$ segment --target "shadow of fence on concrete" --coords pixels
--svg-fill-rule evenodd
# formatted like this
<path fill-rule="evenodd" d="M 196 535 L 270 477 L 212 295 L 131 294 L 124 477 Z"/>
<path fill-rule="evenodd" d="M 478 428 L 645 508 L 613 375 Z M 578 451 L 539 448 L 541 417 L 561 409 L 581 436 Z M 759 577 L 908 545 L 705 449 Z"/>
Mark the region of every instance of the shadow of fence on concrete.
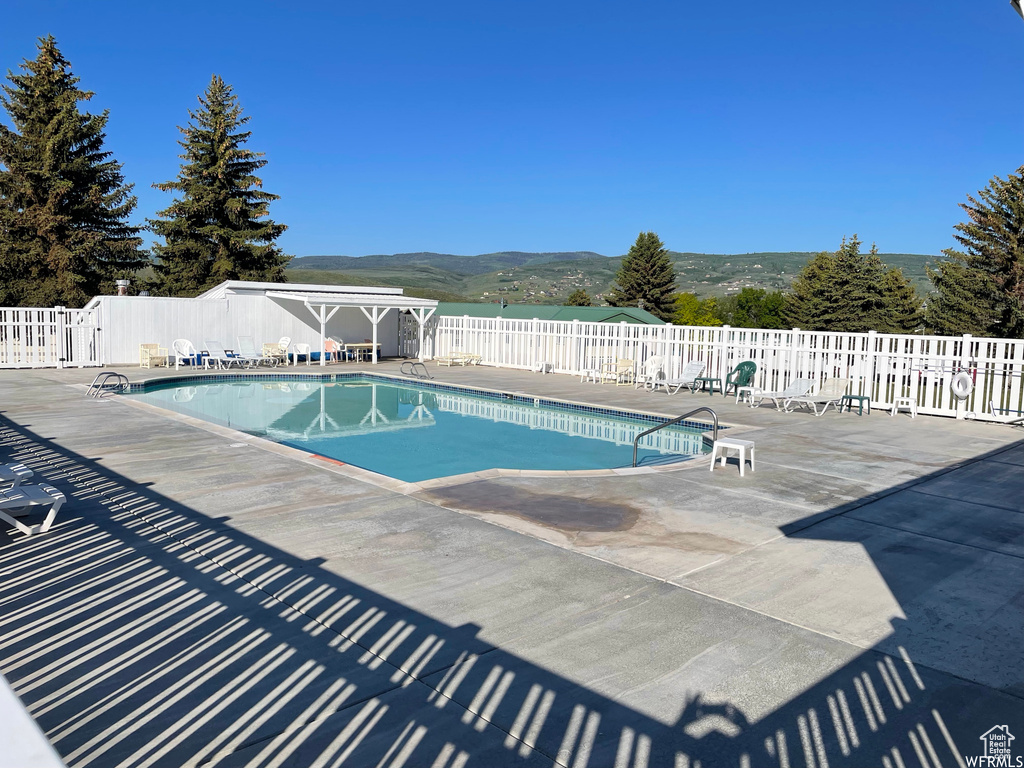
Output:
<path fill-rule="evenodd" d="M 0 460 L 24 462 L 70 497 L 65 512 L 47 535 L 11 538 L 0 544 L 0 668 L 69 766 L 428 766 L 439 768 L 525 764 L 577 766 L 916 766 L 963 765 L 961 752 L 974 753 L 977 736 L 994 723 L 1023 723 L 1024 705 L 1016 688 L 1009 695 L 913 661 L 915 615 L 877 650 L 866 650 L 768 715 L 752 722 L 737 706 L 697 690 L 681 694 L 681 717 L 644 714 L 480 639 L 480 627 L 446 625 L 378 593 L 182 505 L 0 417 Z M 773 668 L 734 669 L 731 674 L 759 676 L 771 697 Z"/>

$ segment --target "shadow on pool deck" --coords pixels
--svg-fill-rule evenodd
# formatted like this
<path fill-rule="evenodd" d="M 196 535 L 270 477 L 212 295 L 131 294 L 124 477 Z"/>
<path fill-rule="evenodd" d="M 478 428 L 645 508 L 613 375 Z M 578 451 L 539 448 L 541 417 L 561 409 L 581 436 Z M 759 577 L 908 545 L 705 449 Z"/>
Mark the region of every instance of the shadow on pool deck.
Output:
<path fill-rule="evenodd" d="M 23 461 L 70 496 L 56 527 L 47 535 L 13 538 L 0 546 L 0 668 L 69 765 L 434 766 L 546 764 L 573 766 L 951 765 L 980 751 L 977 738 L 996 723 L 1024 732 L 1024 661 L 1019 642 L 999 664 L 1001 684 L 985 686 L 911 661 L 918 646 L 927 647 L 937 633 L 957 632 L 965 659 L 982 658 L 1023 634 L 1021 556 L 1003 553 L 1018 591 L 1001 585 L 989 603 L 979 582 L 978 605 L 961 605 L 955 626 L 909 609 L 918 593 L 957 575 L 983 571 L 991 549 L 934 542 L 934 551 L 879 544 L 846 518 L 793 527 L 790 539 L 854 540 L 865 547 L 907 615 L 875 649 L 861 650 L 756 612 L 652 580 L 652 587 L 685 596 L 685 636 L 656 630 L 652 642 L 678 647 L 677 679 L 682 715 L 670 725 L 483 640 L 481 627 L 447 625 L 359 584 L 191 509 L 0 417 L 0 459 Z M 723 687 L 698 660 L 710 654 L 721 680 L 746 679 L 769 696 L 781 689 L 782 661 L 829 671 L 756 720 L 708 687 Z M 1021 543 L 1020 502 L 1000 524 L 997 506 L 980 509 L 995 540 Z M 620 648 L 609 634 L 605 654 L 640 654 L 643 648 Z M 936 473 L 935 483 L 956 484 L 958 471 Z M 622 606 L 621 622 L 637 621 L 630 607 Z M 1024 478 L 1014 478 L 1019 500 Z"/>

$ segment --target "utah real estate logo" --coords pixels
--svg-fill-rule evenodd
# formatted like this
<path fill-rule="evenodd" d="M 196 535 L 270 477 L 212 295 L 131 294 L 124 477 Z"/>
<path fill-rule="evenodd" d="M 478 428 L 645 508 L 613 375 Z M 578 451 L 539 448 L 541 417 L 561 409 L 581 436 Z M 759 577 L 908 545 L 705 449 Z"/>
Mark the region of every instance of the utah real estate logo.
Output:
<path fill-rule="evenodd" d="M 1024 756 L 1020 755 L 1014 758 L 1012 754 L 1012 743 L 1015 738 L 1010 732 L 1007 725 L 995 725 L 979 737 L 984 745 L 983 754 L 974 756 L 964 755 L 968 766 L 980 768 L 1024 768 Z"/>

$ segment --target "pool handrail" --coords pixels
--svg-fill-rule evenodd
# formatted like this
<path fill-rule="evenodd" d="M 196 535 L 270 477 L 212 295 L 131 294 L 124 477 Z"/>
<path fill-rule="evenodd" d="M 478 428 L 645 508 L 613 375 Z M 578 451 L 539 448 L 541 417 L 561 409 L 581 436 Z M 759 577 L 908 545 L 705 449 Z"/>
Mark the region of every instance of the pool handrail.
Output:
<path fill-rule="evenodd" d="M 634 469 L 637 465 L 637 458 L 638 444 L 640 439 L 663 428 L 676 424 L 686 419 L 691 416 L 704 411 L 710 413 L 713 419 L 713 427 L 712 436 L 713 440 L 717 440 L 719 427 L 719 422 L 717 414 L 714 410 L 709 407 L 698 407 L 682 415 L 669 420 L 646 430 L 637 435 L 633 442 L 633 457 L 632 466 Z"/>

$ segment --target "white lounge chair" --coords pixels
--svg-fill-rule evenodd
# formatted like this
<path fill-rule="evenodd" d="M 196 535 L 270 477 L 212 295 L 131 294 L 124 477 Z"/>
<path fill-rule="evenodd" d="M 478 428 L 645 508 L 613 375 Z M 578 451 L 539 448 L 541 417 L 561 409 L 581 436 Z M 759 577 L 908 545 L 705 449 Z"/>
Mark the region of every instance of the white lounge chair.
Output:
<path fill-rule="evenodd" d="M 198 366 L 200 357 L 198 352 L 193 344 L 188 339 L 176 339 L 172 344 L 172 349 L 175 359 L 175 369 L 178 370 L 180 365 L 187 360 L 193 367 Z"/>
<path fill-rule="evenodd" d="M 255 367 L 263 364 L 276 365 L 277 359 L 267 358 L 260 354 L 255 345 L 253 337 L 249 336 L 237 336 L 238 347 L 236 351 L 236 357 L 242 360 L 244 365 L 251 367 Z"/>
<path fill-rule="evenodd" d="M 783 402 L 783 410 L 790 412 L 790 405 L 800 405 L 812 408 L 816 416 L 823 415 L 830 404 L 838 411 L 839 404 L 850 383 L 850 379 L 844 379 L 828 378 L 814 394 L 789 398 Z M 818 405 L 823 406 L 818 412 Z"/>
<path fill-rule="evenodd" d="M 204 367 L 209 368 L 212 362 L 217 368 L 228 368 L 233 364 L 242 367 L 244 363 L 243 358 L 229 356 L 222 345 L 218 342 L 206 341 L 204 342 L 208 355 L 204 359 Z"/>
<path fill-rule="evenodd" d="M 791 399 L 805 396 L 810 392 L 814 385 L 813 379 L 795 379 L 784 389 L 780 391 L 770 392 L 760 392 L 754 391 L 751 395 L 751 400 L 750 407 L 758 407 L 762 401 L 768 399 L 772 400 L 775 406 L 776 410 L 783 410 L 782 404 L 786 401 Z"/>
<path fill-rule="evenodd" d="M 44 532 L 50 528 L 57 513 L 66 500 L 65 496 L 52 486 L 45 484 L 37 485 L 20 485 L 11 489 L 0 490 L 0 518 L 9 523 L 19 530 L 28 535 Z M 49 505 L 49 509 L 42 523 L 32 526 L 26 524 L 17 519 L 13 515 L 28 507 Z"/>
<path fill-rule="evenodd" d="M 13 464 L 0 465 L 0 484 L 9 485 L 13 488 L 19 486 L 23 481 L 31 478 L 34 474 L 30 468 L 21 463 L 11 463 Z"/>
<path fill-rule="evenodd" d="M 642 366 L 640 373 L 637 374 L 634 381 L 634 388 L 637 389 L 642 386 L 646 389 L 651 389 L 657 386 L 658 382 L 664 378 L 664 371 L 665 357 L 661 355 L 654 355 L 647 359 Z"/>
<path fill-rule="evenodd" d="M 656 392 L 657 386 L 663 386 L 668 394 L 675 394 L 684 386 L 688 386 L 692 389 L 695 383 L 695 379 L 700 376 L 704 372 L 706 365 L 704 362 L 692 361 L 685 364 L 681 373 L 678 377 L 662 380 L 653 388 Z"/>

